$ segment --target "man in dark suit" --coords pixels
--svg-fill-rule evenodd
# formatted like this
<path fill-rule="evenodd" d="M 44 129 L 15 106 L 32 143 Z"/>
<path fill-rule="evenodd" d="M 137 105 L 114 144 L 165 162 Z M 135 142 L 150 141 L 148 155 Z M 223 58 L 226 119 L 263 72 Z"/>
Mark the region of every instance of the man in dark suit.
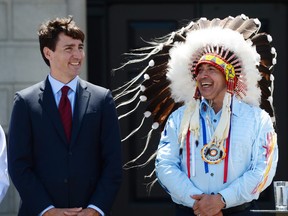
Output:
<path fill-rule="evenodd" d="M 114 102 L 109 90 L 89 83 L 79 78 L 80 69 L 84 58 L 84 34 L 76 25 L 71 16 L 67 18 L 57 18 L 42 24 L 38 33 L 41 53 L 45 62 L 50 68 L 50 72 L 46 79 L 41 82 L 16 93 L 10 124 L 8 150 L 8 169 L 12 180 L 21 197 L 21 202 L 19 212 L 19 216 L 34 216 L 67 215 L 90 216 L 109 215 L 116 195 L 120 186 L 122 174 L 121 143 L 118 121 Z M 61 120 L 60 110 L 62 98 L 69 97 L 68 108 L 63 111 L 65 115 L 64 119 L 73 118 L 68 125 Z M 61 90 L 63 86 L 69 86 L 67 96 Z"/>

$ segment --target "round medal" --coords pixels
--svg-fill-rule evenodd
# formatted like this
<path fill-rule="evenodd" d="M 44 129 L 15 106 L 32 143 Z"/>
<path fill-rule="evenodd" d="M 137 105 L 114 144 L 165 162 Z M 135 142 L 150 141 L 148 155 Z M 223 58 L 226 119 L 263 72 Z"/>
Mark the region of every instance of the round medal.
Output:
<path fill-rule="evenodd" d="M 202 148 L 201 153 L 202 159 L 206 162 L 210 164 L 216 164 L 220 162 L 225 158 L 226 154 L 224 149 L 220 147 L 220 148 L 215 145 L 216 144 L 209 145 L 207 144 Z"/>

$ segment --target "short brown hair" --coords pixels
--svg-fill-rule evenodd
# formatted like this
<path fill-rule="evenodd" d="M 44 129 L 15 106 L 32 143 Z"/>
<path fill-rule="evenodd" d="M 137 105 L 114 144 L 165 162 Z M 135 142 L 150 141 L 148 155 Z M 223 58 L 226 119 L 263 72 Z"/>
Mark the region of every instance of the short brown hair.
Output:
<path fill-rule="evenodd" d="M 72 16 L 68 16 L 67 18 L 56 18 L 52 20 L 47 21 L 46 23 L 42 23 L 38 31 L 39 40 L 40 46 L 40 51 L 43 58 L 45 62 L 48 66 L 50 66 L 50 62 L 49 61 L 45 56 L 43 52 L 43 47 L 47 47 L 53 51 L 55 51 L 56 45 L 58 41 L 60 32 L 61 33 L 63 33 L 68 36 L 73 38 L 74 39 L 78 39 L 84 42 L 85 36 L 83 32 L 75 23 Z"/>

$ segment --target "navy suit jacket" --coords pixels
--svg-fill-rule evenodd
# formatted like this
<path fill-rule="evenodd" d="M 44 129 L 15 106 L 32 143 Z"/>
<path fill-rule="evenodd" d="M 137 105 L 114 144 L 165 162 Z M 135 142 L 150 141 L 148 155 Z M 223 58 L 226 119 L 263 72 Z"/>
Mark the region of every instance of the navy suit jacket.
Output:
<path fill-rule="evenodd" d="M 16 93 L 15 96 L 9 131 L 8 148 L 8 169 L 12 180 L 21 198 L 21 203 L 18 216 L 36 216 L 48 206 L 53 205 L 57 208 L 66 208 L 81 207 L 85 208 L 90 204 L 97 206 L 108 215 L 110 211 L 121 182 L 122 172 L 121 141 L 117 116 L 113 99 L 109 90 L 79 79 L 76 95 L 72 129 L 71 142 L 68 144 L 53 94 L 50 82 L 46 80 Z"/>

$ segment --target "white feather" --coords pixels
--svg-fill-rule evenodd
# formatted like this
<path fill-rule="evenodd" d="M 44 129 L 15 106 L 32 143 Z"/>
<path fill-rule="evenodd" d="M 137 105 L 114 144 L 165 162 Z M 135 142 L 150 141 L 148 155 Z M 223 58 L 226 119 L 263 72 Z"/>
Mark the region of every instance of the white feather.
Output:
<path fill-rule="evenodd" d="M 167 77 L 171 82 L 170 86 L 173 99 L 177 102 L 189 103 L 193 98 L 196 88 L 196 81 L 192 79 L 192 74 L 190 70 L 190 66 L 195 58 L 195 54 L 208 45 L 214 46 L 218 45 L 230 50 L 239 58 L 242 66 L 241 76 L 246 80 L 247 89 L 245 97 L 239 99 L 249 104 L 259 106 L 261 91 L 258 85 L 258 81 L 262 77 L 256 67 L 259 63 L 260 59 L 260 55 L 256 52 L 256 48 L 252 46 L 251 41 L 245 41 L 241 34 L 228 28 L 225 29 L 218 27 L 213 28 L 205 29 L 194 31 L 190 31 L 187 35 L 186 41 L 176 44 L 170 51 L 170 58 L 168 65 Z"/>

